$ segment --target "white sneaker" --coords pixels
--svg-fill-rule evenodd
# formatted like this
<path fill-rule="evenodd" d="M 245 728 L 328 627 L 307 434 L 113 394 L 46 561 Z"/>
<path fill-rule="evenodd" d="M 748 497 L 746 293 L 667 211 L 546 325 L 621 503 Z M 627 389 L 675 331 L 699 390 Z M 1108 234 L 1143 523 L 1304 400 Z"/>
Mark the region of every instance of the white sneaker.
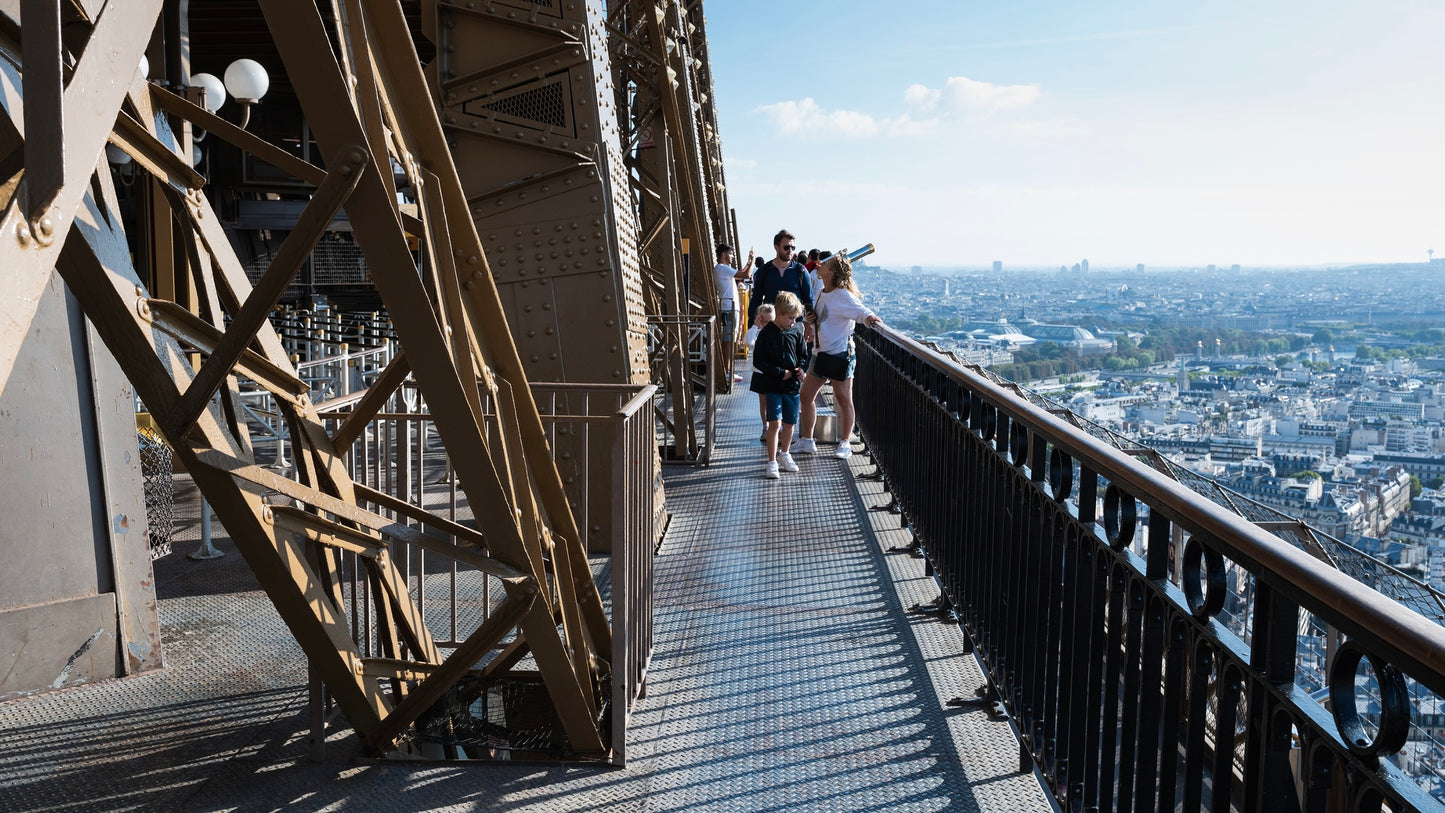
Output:
<path fill-rule="evenodd" d="M 840 444 L 835 453 L 836 458 L 847 460 L 852 456 L 853 452 L 850 444 L 846 442 Z"/>
<path fill-rule="evenodd" d="M 768 479 L 778 479 L 780 478 L 778 461 L 768 461 L 765 472 L 765 477 Z"/>
<path fill-rule="evenodd" d="M 789 452 L 779 452 L 777 464 L 783 470 L 789 472 L 798 472 L 799 468 Z"/>
<path fill-rule="evenodd" d="M 810 438 L 797 438 L 791 446 L 791 453 L 798 453 L 811 454 L 816 453 L 816 447 L 814 439 Z"/>

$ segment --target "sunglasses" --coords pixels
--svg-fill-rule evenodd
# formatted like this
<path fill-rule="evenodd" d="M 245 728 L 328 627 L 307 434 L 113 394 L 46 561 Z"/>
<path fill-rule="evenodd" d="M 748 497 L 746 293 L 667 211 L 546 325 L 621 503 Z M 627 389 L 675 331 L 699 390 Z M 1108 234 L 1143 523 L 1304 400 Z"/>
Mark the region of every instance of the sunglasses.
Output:
<path fill-rule="evenodd" d="M 780 248 L 784 251 L 795 251 L 797 246 L 793 245 L 785 245 Z"/>

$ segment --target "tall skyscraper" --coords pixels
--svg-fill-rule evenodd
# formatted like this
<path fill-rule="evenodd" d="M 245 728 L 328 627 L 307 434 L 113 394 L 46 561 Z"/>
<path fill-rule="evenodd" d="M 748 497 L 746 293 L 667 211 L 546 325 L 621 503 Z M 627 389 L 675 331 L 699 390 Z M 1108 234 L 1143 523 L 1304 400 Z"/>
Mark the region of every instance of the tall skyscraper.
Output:
<path fill-rule="evenodd" d="M 993 271 L 996 273 L 1001 272 L 1003 267 L 1002 261 L 998 260 L 994 260 L 992 264 Z"/>
<path fill-rule="evenodd" d="M 1088 274 L 1089 270 L 1089 262 L 1086 258 L 1082 259 L 1080 264 L 1082 273 Z"/>

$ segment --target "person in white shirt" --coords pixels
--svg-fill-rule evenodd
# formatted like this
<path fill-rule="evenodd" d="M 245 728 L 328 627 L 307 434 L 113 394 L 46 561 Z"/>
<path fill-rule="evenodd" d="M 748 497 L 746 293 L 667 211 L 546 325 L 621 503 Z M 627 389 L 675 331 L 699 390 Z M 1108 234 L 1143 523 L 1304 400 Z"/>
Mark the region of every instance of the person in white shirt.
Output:
<path fill-rule="evenodd" d="M 718 300 L 717 315 L 717 331 L 723 343 L 723 359 L 731 375 L 739 326 L 738 319 L 740 304 L 737 281 L 750 279 L 755 252 L 750 252 L 747 262 L 741 270 L 733 266 L 735 261 L 733 248 L 725 243 L 717 246 L 715 273 Z M 734 376 L 733 381 L 741 381 L 740 377 Z"/>
<path fill-rule="evenodd" d="M 814 312 L 808 316 L 809 327 L 815 332 L 815 348 L 801 390 L 800 437 L 791 450 L 798 453 L 812 453 L 817 451 L 812 437 L 816 418 L 816 396 L 825 383 L 831 382 L 838 415 L 840 440 L 835 456 L 846 460 L 852 453 L 850 443 L 855 413 L 852 397 L 852 379 L 855 361 L 852 344 L 852 335 L 855 324 L 875 325 L 882 322 L 871 310 L 862 304 L 857 287 L 853 280 L 851 264 L 842 251 L 821 262 L 817 270 L 823 285 L 814 302 Z"/>

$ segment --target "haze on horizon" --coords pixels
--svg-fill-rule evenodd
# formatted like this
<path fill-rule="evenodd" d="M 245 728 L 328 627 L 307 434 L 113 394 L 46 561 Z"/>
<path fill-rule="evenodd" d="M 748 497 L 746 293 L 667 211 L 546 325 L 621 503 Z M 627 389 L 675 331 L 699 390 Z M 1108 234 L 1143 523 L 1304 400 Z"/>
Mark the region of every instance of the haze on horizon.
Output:
<path fill-rule="evenodd" d="M 871 3 L 804 0 L 783 7 L 751 0 L 706 5 L 709 45 L 730 203 L 738 213 L 741 246 L 771 257 L 771 236 L 786 226 L 808 247 L 879 246 L 873 261 L 895 269 L 912 266 L 1057 268 L 1088 258 L 1092 267 L 1292 267 L 1425 261 L 1431 248 L 1445 252 L 1445 58 L 1445 4 L 1423 0 L 1380 0 L 1376 3 L 1229 0 L 1191 5 L 1108 0 L 1082 8 L 1057 0 L 996 4 L 972 0 L 898 13 Z"/>

